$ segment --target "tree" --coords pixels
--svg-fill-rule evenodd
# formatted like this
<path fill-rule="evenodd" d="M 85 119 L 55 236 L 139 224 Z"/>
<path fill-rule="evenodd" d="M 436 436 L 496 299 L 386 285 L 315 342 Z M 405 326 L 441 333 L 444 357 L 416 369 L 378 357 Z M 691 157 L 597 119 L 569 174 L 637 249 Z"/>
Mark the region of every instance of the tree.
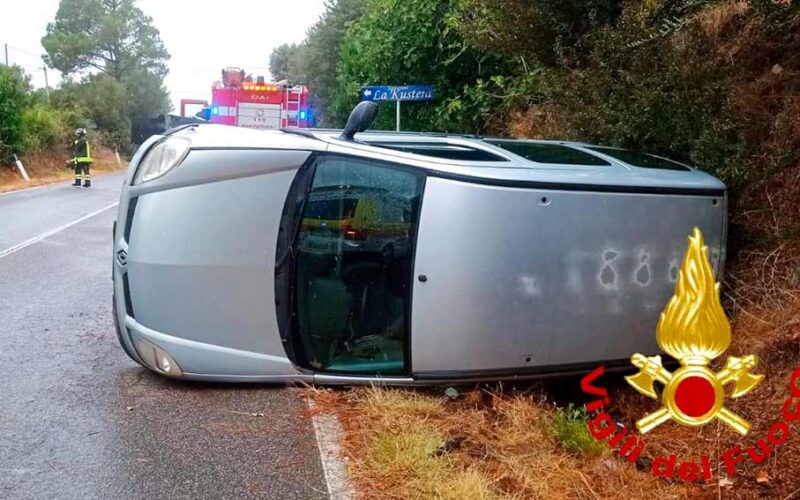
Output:
<path fill-rule="evenodd" d="M 278 81 L 286 79 L 291 80 L 290 73 L 294 62 L 293 60 L 297 55 L 299 49 L 296 44 L 282 44 L 274 49 L 270 56 L 269 63 L 269 68 L 273 79 Z"/>
<path fill-rule="evenodd" d="M 47 52 L 46 63 L 68 76 L 83 76 L 79 84 L 68 83 L 60 99 L 84 112 L 119 146 L 126 147 L 131 140 L 138 142 L 140 137 L 131 137 L 131 133 L 155 116 L 166 113 L 170 107 L 168 94 L 162 82 L 168 71 L 166 64 L 169 56 L 151 19 L 136 6 L 136 0 L 61 0 L 54 22 L 48 24 L 47 33 L 41 41 Z"/>
<path fill-rule="evenodd" d="M 149 72 L 163 77 L 167 74 L 166 62 L 169 56 L 151 19 L 135 6 L 135 0 L 61 0 L 54 22 L 48 24 L 47 33 L 41 41 L 47 53 L 46 62 L 66 75 L 87 69 L 101 71 L 120 81 L 137 68 L 147 68 Z"/>
<path fill-rule="evenodd" d="M 307 85 L 310 93 L 310 102 L 316 119 L 321 126 L 331 126 L 339 123 L 333 114 L 330 103 L 337 88 L 337 68 L 339 60 L 339 53 L 348 28 L 363 14 L 366 0 L 337 0 L 327 2 L 325 11 L 318 22 L 309 29 L 305 39 L 300 45 L 276 48 L 270 58 L 271 73 L 277 80 L 282 75 L 290 80 Z M 275 70 L 271 69 L 275 60 Z"/>
<path fill-rule="evenodd" d="M 599 27 L 614 22 L 621 14 L 622 4 L 619 0 L 506 0 L 499 2 L 492 0 L 456 0 L 454 24 L 470 45 L 484 47 L 496 53 L 525 58 L 527 64 L 537 63 L 554 66 L 572 63 L 575 59 L 586 55 L 588 37 Z"/>
<path fill-rule="evenodd" d="M 0 65 L 0 163 L 9 163 L 13 158 L 13 154 L 22 154 L 24 149 L 23 114 L 27 105 L 30 88 L 29 79 L 19 67 L 9 67 Z"/>
<path fill-rule="evenodd" d="M 369 84 L 403 84 L 428 83 L 434 86 L 437 96 L 433 103 L 411 103 L 403 106 L 403 126 L 416 130 L 434 129 L 464 132 L 481 132 L 491 110 L 487 100 L 479 98 L 459 99 L 464 94 L 473 94 L 472 87 L 481 88 L 495 76 L 508 71 L 506 59 L 468 45 L 462 36 L 453 28 L 455 0 L 432 2 L 425 0 L 368 0 L 364 14 L 347 29 L 340 53 L 340 59 L 337 69 L 337 86 L 332 102 L 334 115 L 339 123 L 343 123 L 358 98 L 360 87 Z M 384 112 L 379 115 L 376 127 L 391 128 L 394 124 L 393 112 Z"/>

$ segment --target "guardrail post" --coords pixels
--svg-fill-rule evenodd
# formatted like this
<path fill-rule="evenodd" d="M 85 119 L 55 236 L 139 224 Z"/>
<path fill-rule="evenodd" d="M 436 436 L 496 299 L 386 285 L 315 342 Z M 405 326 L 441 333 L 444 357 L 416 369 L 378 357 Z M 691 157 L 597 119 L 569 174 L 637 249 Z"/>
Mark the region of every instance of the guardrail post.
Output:
<path fill-rule="evenodd" d="M 26 182 L 27 182 L 31 181 L 21 161 L 15 153 L 14 157 L 16 165 L 22 176 Z"/>

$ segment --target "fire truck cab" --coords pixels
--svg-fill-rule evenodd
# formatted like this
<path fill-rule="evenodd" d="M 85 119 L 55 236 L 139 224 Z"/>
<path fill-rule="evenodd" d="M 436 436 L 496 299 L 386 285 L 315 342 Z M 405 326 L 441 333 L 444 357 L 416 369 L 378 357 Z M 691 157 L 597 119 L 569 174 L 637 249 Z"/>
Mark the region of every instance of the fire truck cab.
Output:
<path fill-rule="evenodd" d="M 227 68 L 222 70 L 222 80 L 214 83 L 212 87 L 212 102 L 210 108 L 210 122 L 259 129 L 278 129 L 292 126 L 304 128 L 309 127 L 308 96 L 308 88 L 303 85 L 292 85 L 285 81 L 267 83 L 262 75 L 254 78 L 238 68 Z"/>

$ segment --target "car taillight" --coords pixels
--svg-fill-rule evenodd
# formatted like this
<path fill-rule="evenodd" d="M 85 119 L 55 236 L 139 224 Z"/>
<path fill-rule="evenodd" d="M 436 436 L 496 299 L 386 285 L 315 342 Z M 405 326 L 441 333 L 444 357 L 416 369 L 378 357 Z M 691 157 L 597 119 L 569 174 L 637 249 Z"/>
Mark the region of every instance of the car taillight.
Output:
<path fill-rule="evenodd" d="M 366 233 L 362 230 L 356 229 L 349 226 L 342 227 L 342 233 L 345 239 L 355 241 L 360 241 L 366 239 Z"/>

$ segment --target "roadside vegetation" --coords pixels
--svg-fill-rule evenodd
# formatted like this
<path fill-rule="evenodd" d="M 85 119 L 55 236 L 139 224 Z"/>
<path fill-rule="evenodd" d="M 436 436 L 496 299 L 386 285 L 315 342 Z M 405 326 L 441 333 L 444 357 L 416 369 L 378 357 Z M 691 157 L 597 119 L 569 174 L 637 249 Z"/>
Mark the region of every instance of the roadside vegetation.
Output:
<path fill-rule="evenodd" d="M 29 76 L 19 67 L 0 66 L 0 191 L 12 189 L 23 184 L 13 165 L 14 154 L 20 157 L 32 175 L 32 185 L 63 179 L 66 173 L 63 162 L 70 157 L 74 130 L 80 127 L 88 129 L 95 156 L 99 158 L 93 168 L 97 171 L 116 167 L 115 149 L 123 155 L 132 153 L 134 146 L 156 131 L 154 125 L 155 118 L 169 111 L 170 106 L 163 80 L 167 73 L 166 61 L 170 58 L 151 20 L 136 5 L 136 0 L 61 0 L 55 18 L 48 26 L 41 43 L 46 52 L 45 63 L 62 74 L 65 81 L 56 89 L 32 89 Z M 106 162 L 110 154 L 114 161 Z"/>
<path fill-rule="evenodd" d="M 648 453 L 634 467 L 596 445 L 584 430 L 587 416 L 577 378 L 519 386 L 465 387 L 455 399 L 444 396 L 441 389 L 426 391 L 377 388 L 311 392 L 319 410 L 337 413 L 346 427 L 345 450 L 354 482 L 362 498 L 568 498 L 795 497 L 800 491 L 800 427 L 793 425 L 790 439 L 764 463 L 742 463 L 736 478 L 720 474 L 720 453 L 736 444 L 753 445 L 779 417 L 791 372 L 800 365 L 800 62 L 800 3 L 776 0 L 657 0 L 644 2 L 525 0 L 439 0 L 334 0 L 301 44 L 278 47 L 271 60 L 273 74 L 310 84 L 317 122 L 325 126 L 342 126 L 363 85 L 429 83 L 436 87 L 436 102 L 404 105 L 402 121 L 409 129 L 553 139 L 573 139 L 648 151 L 694 165 L 722 178 L 729 186 L 728 262 L 722 296 L 735 331 L 729 355 L 755 353 L 767 378 L 753 393 L 728 405 L 754 426 L 745 440 L 717 424 L 695 429 L 667 423 L 647 435 Z M 714 479 L 706 483 L 656 478 L 650 473 L 648 460 L 658 453 L 713 457 Z M 628 427 L 658 404 L 631 390 L 620 377 L 610 377 L 613 418 Z M 377 126 L 393 128 L 393 110 L 383 109 Z"/>
<path fill-rule="evenodd" d="M 29 183 L 24 180 L 15 168 L 0 168 L 0 193 L 65 181 L 70 181 L 74 179 L 74 169 L 65 167 L 64 158 L 70 155 L 72 152 L 62 147 L 53 149 L 41 150 L 30 153 L 25 157 L 25 168 L 30 178 Z M 118 164 L 115 153 L 112 149 L 101 145 L 93 147 L 92 151 L 93 163 L 91 169 L 92 177 L 117 171 L 127 167 L 127 162 L 122 158 Z"/>
<path fill-rule="evenodd" d="M 547 397 L 547 386 L 507 387 L 497 386 L 469 389 L 455 397 L 447 397 L 440 391 L 416 391 L 375 387 L 353 389 L 349 391 L 320 390 L 310 391 L 319 412 L 335 412 L 343 423 L 345 434 L 343 449 L 347 457 L 349 472 L 359 498 L 425 499 L 434 498 L 461 500 L 552 498 L 673 498 L 685 496 L 693 490 L 692 485 L 664 482 L 613 456 L 606 447 L 591 443 L 584 416 L 568 415 Z"/>
<path fill-rule="evenodd" d="M 317 122 L 322 126 L 342 126 L 358 97 L 362 84 L 432 83 L 438 98 L 432 103 L 409 103 L 403 107 L 403 122 L 411 130 L 429 130 L 539 138 L 576 139 L 644 150 L 698 166 L 722 178 L 737 195 L 750 186 L 796 166 L 800 158 L 800 129 L 798 124 L 800 76 L 800 4 L 774 0 L 657 0 L 648 2 L 521 0 L 498 2 L 491 0 L 341 0 L 330 3 L 327 11 L 299 45 L 278 46 L 270 59 L 272 75 L 309 84 Z M 392 128 L 394 116 L 389 103 L 380 115 L 376 127 Z"/>

